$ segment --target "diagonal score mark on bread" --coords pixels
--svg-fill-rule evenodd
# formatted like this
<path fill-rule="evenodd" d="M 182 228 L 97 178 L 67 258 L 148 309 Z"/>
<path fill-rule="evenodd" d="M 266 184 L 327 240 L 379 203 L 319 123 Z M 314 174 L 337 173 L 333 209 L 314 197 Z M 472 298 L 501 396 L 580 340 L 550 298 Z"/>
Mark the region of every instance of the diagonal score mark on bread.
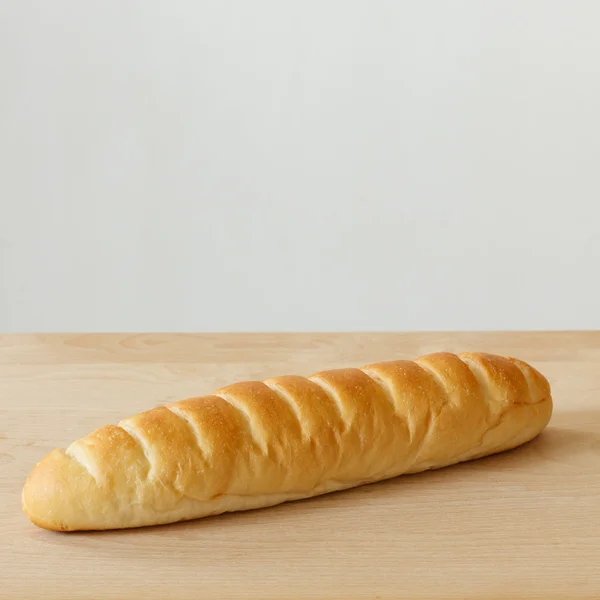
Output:
<path fill-rule="evenodd" d="M 239 382 L 220 389 L 213 395 L 186 399 L 126 418 L 117 425 L 107 425 L 72 443 L 66 451 L 54 450 L 39 462 L 27 479 L 22 495 L 24 512 L 40 527 L 65 531 L 133 527 L 182 521 L 225 512 L 264 507 L 429 469 L 439 468 L 512 448 L 534 438 L 546 427 L 553 410 L 549 383 L 537 370 L 520 360 L 481 353 L 435 353 L 413 361 L 399 360 L 319 372 L 307 377 L 287 374 L 262 381 Z"/>
<path fill-rule="evenodd" d="M 89 454 L 87 454 L 84 447 L 80 444 L 73 443 L 65 450 L 64 454 L 76 462 L 91 475 L 96 483 L 100 483 L 100 474 L 97 466 L 90 459 Z"/>
<path fill-rule="evenodd" d="M 202 438 L 196 425 L 192 419 L 188 416 L 186 412 L 176 405 L 170 405 L 165 407 L 183 421 L 189 428 L 193 434 L 194 438 L 199 449 L 205 456 L 209 454 L 209 450 L 205 449 L 202 442 Z"/>
<path fill-rule="evenodd" d="M 143 434 L 138 429 L 136 425 L 127 420 L 123 420 L 117 425 L 126 432 L 138 445 L 142 451 L 149 465 L 150 469 L 148 473 L 148 477 L 152 477 L 155 462 L 153 459 L 153 451 L 151 442 L 145 439 Z"/>
<path fill-rule="evenodd" d="M 307 429 L 299 407 L 294 398 L 287 392 L 279 387 L 276 381 L 270 380 L 266 380 L 264 383 L 284 402 L 289 406 L 298 422 L 298 424 L 301 430 L 303 439 L 306 440 L 311 439 Z"/>
<path fill-rule="evenodd" d="M 252 440 L 265 456 L 268 454 L 268 443 L 263 436 L 258 433 L 254 417 L 234 397 L 222 392 L 216 392 L 214 395 L 222 399 L 238 411 L 242 415 L 243 415 L 248 425 L 248 430 L 250 433 Z"/>
<path fill-rule="evenodd" d="M 312 376 L 308 379 L 321 388 L 336 407 L 344 427 L 343 432 L 347 432 L 352 427 L 353 415 L 349 413 L 346 406 L 341 400 L 335 388 L 318 376 Z"/>
<path fill-rule="evenodd" d="M 408 420 L 403 417 L 398 411 L 398 407 L 393 393 L 388 383 L 375 372 L 371 371 L 369 368 L 363 367 L 360 370 L 371 379 L 373 380 L 376 385 L 380 387 L 393 410 L 394 416 L 403 421 L 409 436 L 409 444 L 412 443 L 414 432 L 410 425 Z"/>

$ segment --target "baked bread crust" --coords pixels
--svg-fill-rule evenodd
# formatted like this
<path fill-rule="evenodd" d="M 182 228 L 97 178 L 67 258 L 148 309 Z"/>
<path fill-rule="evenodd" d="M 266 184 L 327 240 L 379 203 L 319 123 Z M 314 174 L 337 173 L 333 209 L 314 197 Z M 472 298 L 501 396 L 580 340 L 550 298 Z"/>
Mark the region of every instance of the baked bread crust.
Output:
<path fill-rule="evenodd" d="M 513 448 L 536 437 L 549 422 L 553 409 L 549 383 L 537 370 L 520 360 L 482 353 L 435 353 L 410 361 L 393 361 L 352 368 L 324 371 L 307 378 L 293 375 L 272 378 L 262 382 L 242 382 L 219 389 L 212 395 L 184 400 L 124 419 L 117 425 L 108 425 L 71 444 L 65 451 L 57 448 L 40 461 L 30 474 L 22 492 L 23 510 L 33 523 L 43 528 L 59 531 L 118 529 L 169 523 L 227 512 L 264 507 L 465 461 Z"/>

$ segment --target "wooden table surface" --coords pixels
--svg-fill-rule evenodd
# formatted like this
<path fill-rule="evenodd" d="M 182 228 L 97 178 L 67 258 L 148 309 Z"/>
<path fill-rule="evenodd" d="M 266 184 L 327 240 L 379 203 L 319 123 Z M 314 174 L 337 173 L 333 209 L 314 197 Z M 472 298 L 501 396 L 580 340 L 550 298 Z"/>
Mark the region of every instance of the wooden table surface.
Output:
<path fill-rule="evenodd" d="M 0 598 L 245 598 L 545 598 L 600 598 L 600 332 L 567 332 L 563 333 L 493 333 L 178 335 L 11 335 L 0 337 Z M 263 510 L 215 517 L 184 524 L 118 532 L 58 534 L 35 528 L 20 511 L 20 492 L 28 472 L 43 455 L 107 423 L 163 403 L 210 392 L 225 383 L 289 373 L 308 374 L 318 370 L 398 358 L 411 358 L 434 350 L 480 350 L 517 356 L 539 368 L 552 383 L 555 413 L 547 430 L 533 442 L 516 450 L 469 463 Z"/>

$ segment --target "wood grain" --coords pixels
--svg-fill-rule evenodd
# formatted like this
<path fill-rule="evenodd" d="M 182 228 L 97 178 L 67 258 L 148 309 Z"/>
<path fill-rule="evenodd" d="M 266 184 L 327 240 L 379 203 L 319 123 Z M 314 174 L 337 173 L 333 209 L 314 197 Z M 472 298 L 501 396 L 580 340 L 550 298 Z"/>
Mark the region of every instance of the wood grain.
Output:
<path fill-rule="evenodd" d="M 114 335 L 11 335 L 0 337 L 0 536 L 2 549 L 0 598 L 183 598 L 479 598 L 600 598 L 600 332 L 549 333 L 509 333 Z M 520 449 L 474 462 L 254 512 L 233 514 L 170 526 L 107 533 L 56 534 L 37 529 L 20 512 L 20 492 L 28 471 L 53 447 L 63 447 L 97 427 L 161 403 L 206 393 L 233 381 L 290 373 L 309 374 L 317 370 L 398 358 L 412 358 L 434 350 L 481 350 L 513 355 L 532 363 L 550 379 L 555 399 L 555 414 L 548 429 L 536 440 Z"/>

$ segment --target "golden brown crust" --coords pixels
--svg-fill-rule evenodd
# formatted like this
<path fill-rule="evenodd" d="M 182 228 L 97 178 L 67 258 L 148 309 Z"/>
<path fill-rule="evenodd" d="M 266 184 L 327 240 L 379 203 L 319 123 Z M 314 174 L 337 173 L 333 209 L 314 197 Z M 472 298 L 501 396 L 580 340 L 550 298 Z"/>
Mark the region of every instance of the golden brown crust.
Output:
<path fill-rule="evenodd" d="M 55 450 L 39 462 L 29 476 L 23 490 L 23 510 L 37 526 L 60 531 L 133 527 L 186 520 L 228 511 L 252 509 L 316 495 L 413 472 L 437 468 L 512 448 L 535 437 L 547 425 L 553 409 L 548 381 L 536 370 L 520 360 L 481 353 L 436 353 L 410 361 L 394 361 L 317 373 L 310 377 L 290 376 L 277 377 L 261 382 L 241 382 L 217 390 L 214 395 L 189 399 L 147 411 L 102 428 L 75 442 L 66 451 Z"/>

